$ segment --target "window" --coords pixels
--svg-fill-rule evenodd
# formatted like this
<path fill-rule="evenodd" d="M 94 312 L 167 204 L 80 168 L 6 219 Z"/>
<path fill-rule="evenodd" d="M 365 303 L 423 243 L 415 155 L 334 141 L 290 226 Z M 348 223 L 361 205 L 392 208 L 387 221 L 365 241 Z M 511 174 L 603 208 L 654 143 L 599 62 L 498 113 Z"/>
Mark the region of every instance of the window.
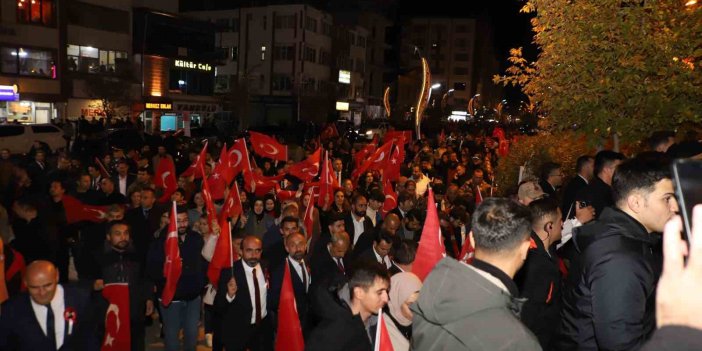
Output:
<path fill-rule="evenodd" d="M 356 71 L 362 73 L 364 72 L 365 68 L 365 66 L 364 61 L 359 59 L 360 60 L 356 60 Z"/>
<path fill-rule="evenodd" d="M 231 31 L 234 32 L 238 32 L 239 30 L 240 23 L 239 18 L 232 18 L 231 21 Z"/>
<path fill-rule="evenodd" d="M 267 16 L 263 16 L 263 30 L 266 30 L 267 28 Z"/>
<path fill-rule="evenodd" d="M 21 135 L 24 133 L 25 127 L 23 126 L 14 126 L 2 125 L 4 126 L 0 126 L 0 137 L 7 137 Z"/>
<path fill-rule="evenodd" d="M 274 24 L 275 29 L 293 29 L 295 26 L 295 15 L 279 15 L 275 17 Z"/>
<path fill-rule="evenodd" d="M 231 28 L 230 27 L 230 23 L 228 18 L 220 18 L 215 21 L 215 25 L 216 25 L 218 31 L 223 32 L 229 32 Z"/>
<path fill-rule="evenodd" d="M 33 133 L 37 134 L 40 133 L 56 133 L 61 131 L 56 127 L 52 126 L 51 126 L 31 126 Z"/>
<path fill-rule="evenodd" d="M 229 90 L 230 76 L 228 75 L 222 75 L 215 77 L 215 83 L 214 92 L 217 93 L 221 93 L 228 92 Z"/>
<path fill-rule="evenodd" d="M 261 61 L 264 61 L 265 60 L 266 48 L 267 50 L 266 46 L 261 46 Z"/>
<path fill-rule="evenodd" d="M 316 86 L 317 84 L 315 79 L 313 78 L 306 78 L 303 82 L 302 89 L 303 91 L 308 92 L 313 92 L 316 90 Z"/>
<path fill-rule="evenodd" d="M 356 37 L 354 33 L 350 33 L 349 38 L 349 42 L 351 45 L 355 45 L 356 43 Z"/>
<path fill-rule="evenodd" d="M 132 23 L 130 13 L 127 11 L 110 8 L 74 0 L 72 1 L 67 1 L 67 15 L 69 24 L 100 30 L 129 34 Z M 28 2 L 33 0 L 24 0 Z"/>
<path fill-rule="evenodd" d="M 103 50 L 88 46 L 69 45 L 67 46 L 68 66 L 68 70 L 86 73 L 124 73 L 128 67 L 128 53 L 125 51 Z"/>
<path fill-rule="evenodd" d="M 305 29 L 313 32 L 317 32 L 317 20 L 314 19 L 308 16 L 305 20 Z"/>
<path fill-rule="evenodd" d="M 326 36 L 330 36 L 331 34 L 331 30 L 332 26 L 330 23 L 322 21 L 322 34 Z"/>
<path fill-rule="evenodd" d="M 289 61 L 294 60 L 295 53 L 294 46 L 290 45 L 291 46 L 276 46 L 274 47 L 273 56 L 274 60 L 284 60 Z"/>
<path fill-rule="evenodd" d="M 469 55 L 466 53 L 456 53 L 454 57 L 455 61 L 468 61 L 469 59 Z"/>
<path fill-rule="evenodd" d="M 319 64 L 324 65 L 329 65 L 330 63 L 330 54 L 320 49 L 319 60 Z"/>
<path fill-rule="evenodd" d="M 17 0 L 17 20 L 19 23 L 43 25 L 44 26 L 55 26 L 56 20 L 56 0 Z"/>
<path fill-rule="evenodd" d="M 357 45 L 360 47 L 365 48 L 366 46 L 366 38 L 361 36 L 358 36 L 357 41 Z"/>
<path fill-rule="evenodd" d="M 305 52 L 304 58 L 305 60 L 306 61 L 315 63 L 316 61 L 316 50 L 311 48 L 307 48 L 306 46 L 304 53 Z"/>
<path fill-rule="evenodd" d="M 238 59 L 238 47 L 233 47 L 231 48 L 230 49 L 230 56 L 232 61 L 237 61 Z"/>
<path fill-rule="evenodd" d="M 468 68 L 466 67 L 454 67 L 454 75 L 468 75 Z"/>
<path fill-rule="evenodd" d="M 278 74 L 274 73 L 272 77 L 272 90 L 283 91 L 290 91 L 292 88 L 292 81 L 290 76 L 282 74 Z"/>
<path fill-rule="evenodd" d="M 468 42 L 467 39 L 463 38 L 459 38 L 455 40 L 455 47 L 460 48 L 465 48 L 468 46 Z"/>
<path fill-rule="evenodd" d="M 0 61 L 2 65 L 0 69 L 1 73 L 28 76 L 42 77 L 56 79 L 55 51 L 46 49 L 41 49 L 17 47 L 1 47 L 0 52 L 1 57 Z"/>

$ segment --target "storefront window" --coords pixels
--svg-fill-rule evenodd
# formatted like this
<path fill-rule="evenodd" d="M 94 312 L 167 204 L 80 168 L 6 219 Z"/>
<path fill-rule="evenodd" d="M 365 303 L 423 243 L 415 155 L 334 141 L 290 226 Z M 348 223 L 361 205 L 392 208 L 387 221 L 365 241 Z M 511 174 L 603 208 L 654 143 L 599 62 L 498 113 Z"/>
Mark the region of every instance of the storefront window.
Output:
<path fill-rule="evenodd" d="M 68 67 L 69 71 L 77 71 L 87 73 L 120 73 L 128 66 L 128 55 L 125 51 L 103 50 L 87 46 L 67 45 Z"/>
<path fill-rule="evenodd" d="M 0 121 L 26 123 L 48 123 L 57 116 L 57 112 L 53 103 L 26 101 L 19 101 L 17 102 L 0 102 Z"/>
<path fill-rule="evenodd" d="M 35 24 L 47 26 L 55 26 L 55 0 L 17 0 L 17 16 L 18 22 L 23 23 Z"/>
<path fill-rule="evenodd" d="M 35 76 L 56 79 L 56 69 L 54 55 L 54 51 L 43 49 L 15 47 L 2 47 L 0 50 L 0 56 L 1 72 L 7 74 L 17 74 L 25 76 Z"/>

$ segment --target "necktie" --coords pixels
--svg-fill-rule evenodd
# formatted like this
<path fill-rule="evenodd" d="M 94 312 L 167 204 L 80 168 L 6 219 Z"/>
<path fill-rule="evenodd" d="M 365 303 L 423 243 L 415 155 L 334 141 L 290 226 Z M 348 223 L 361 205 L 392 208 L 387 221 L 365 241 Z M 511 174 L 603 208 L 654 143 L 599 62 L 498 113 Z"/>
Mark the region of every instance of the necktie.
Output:
<path fill-rule="evenodd" d="M 149 214 L 149 210 L 145 209 L 143 210 L 144 218 L 147 219 L 148 219 Z"/>
<path fill-rule="evenodd" d="M 306 293 L 307 291 L 307 274 L 305 265 L 304 260 L 299 264 L 301 264 L 302 278 L 303 282 L 303 286 L 305 290 Z"/>
<path fill-rule="evenodd" d="M 47 309 L 46 329 L 48 340 L 49 338 L 50 343 L 52 346 L 52 350 L 56 350 L 56 344 L 57 346 L 55 329 L 54 314 L 51 305 L 46 305 Z"/>
<path fill-rule="evenodd" d="M 341 258 L 336 258 L 337 265 L 339 269 L 342 274 L 345 274 L 345 270 L 341 260 Z"/>
<path fill-rule="evenodd" d="M 260 289 L 259 284 L 256 273 L 256 269 L 254 268 L 252 272 L 253 276 L 254 291 L 255 297 L 254 295 L 255 301 L 255 319 L 257 325 L 261 320 L 261 310 Z"/>

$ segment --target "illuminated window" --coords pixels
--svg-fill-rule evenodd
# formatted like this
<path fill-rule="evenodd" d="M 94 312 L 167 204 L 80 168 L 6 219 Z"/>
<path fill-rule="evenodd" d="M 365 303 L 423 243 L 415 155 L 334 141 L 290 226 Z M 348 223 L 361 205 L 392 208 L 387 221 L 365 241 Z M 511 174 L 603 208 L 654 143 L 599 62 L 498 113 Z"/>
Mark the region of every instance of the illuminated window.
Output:
<path fill-rule="evenodd" d="M 55 63 L 55 51 L 51 50 L 43 49 L 20 47 L 2 47 L 0 50 L 0 72 L 7 74 L 12 74 L 26 76 L 31 76 L 55 79 L 57 73 Z"/>
<path fill-rule="evenodd" d="M 55 24 L 56 0 L 17 0 L 17 18 L 18 22 L 23 23 L 34 24 L 53 27 Z"/>

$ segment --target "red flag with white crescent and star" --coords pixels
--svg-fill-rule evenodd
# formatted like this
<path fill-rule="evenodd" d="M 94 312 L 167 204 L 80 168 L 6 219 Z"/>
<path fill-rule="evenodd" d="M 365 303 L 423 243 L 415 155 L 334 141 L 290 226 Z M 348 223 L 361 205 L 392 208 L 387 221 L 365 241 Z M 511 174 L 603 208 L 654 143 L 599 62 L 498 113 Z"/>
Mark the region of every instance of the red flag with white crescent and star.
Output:
<path fill-rule="evenodd" d="M 249 131 L 250 141 L 254 152 L 263 157 L 281 161 L 287 161 L 287 146 L 281 144 L 276 141 L 275 138 L 260 133 Z"/>
<path fill-rule="evenodd" d="M 167 237 L 164 244 L 165 256 L 163 272 L 166 280 L 161 296 L 163 306 L 169 306 L 175 294 L 176 289 L 182 270 L 182 263 L 179 248 L 179 242 L 176 218 L 177 216 L 176 204 L 174 200 L 172 207 Z"/>
<path fill-rule="evenodd" d="M 173 159 L 166 157 L 160 159 L 159 163 L 155 172 L 154 185 L 158 188 L 162 188 L 163 192 L 161 198 L 157 201 L 163 203 L 168 201 L 177 188 L 176 171 Z"/>
<path fill-rule="evenodd" d="M 252 168 L 250 163 L 249 154 L 246 145 L 245 139 L 241 138 L 236 140 L 231 147 L 228 152 L 229 166 L 231 170 L 231 174 L 232 180 L 240 173 L 245 170 L 250 171 Z"/>
<path fill-rule="evenodd" d="M 375 151 L 363 164 L 352 173 L 351 179 L 356 180 L 361 175 L 365 172 L 369 170 L 382 170 L 386 169 L 389 163 L 390 159 L 393 142 L 391 141 L 384 144 Z"/>
<path fill-rule="evenodd" d="M 102 222 L 106 220 L 109 206 L 100 206 L 84 204 L 79 200 L 69 195 L 65 195 L 62 197 L 62 201 L 65 211 L 67 224 L 77 223 L 82 221 L 97 222 Z"/>
<path fill-rule="evenodd" d="M 384 181 L 383 193 L 385 194 L 385 198 L 381 212 L 383 218 L 391 211 L 397 206 L 397 195 L 392 186 L 391 182 L 387 178 Z"/>
<path fill-rule="evenodd" d="M 101 351 L 112 351 L 129 350 L 131 347 L 130 318 L 129 289 L 127 283 L 105 284 L 102 294 L 109 304 L 105 315 L 105 334 L 103 342 L 101 346 Z"/>
<path fill-rule="evenodd" d="M 321 148 L 318 148 L 314 153 L 304 160 L 295 164 L 289 168 L 288 174 L 296 177 L 301 180 L 305 182 L 311 181 L 318 175 L 321 161 Z"/>
<path fill-rule="evenodd" d="M 326 151 L 320 175 L 319 184 L 319 194 L 318 203 L 317 203 L 319 207 L 326 210 L 327 207 L 332 204 L 333 200 L 334 193 L 334 189 L 339 187 L 339 180 L 336 179 L 336 177 L 332 171 L 332 167 L 331 162 L 328 158 L 328 151 Z"/>

